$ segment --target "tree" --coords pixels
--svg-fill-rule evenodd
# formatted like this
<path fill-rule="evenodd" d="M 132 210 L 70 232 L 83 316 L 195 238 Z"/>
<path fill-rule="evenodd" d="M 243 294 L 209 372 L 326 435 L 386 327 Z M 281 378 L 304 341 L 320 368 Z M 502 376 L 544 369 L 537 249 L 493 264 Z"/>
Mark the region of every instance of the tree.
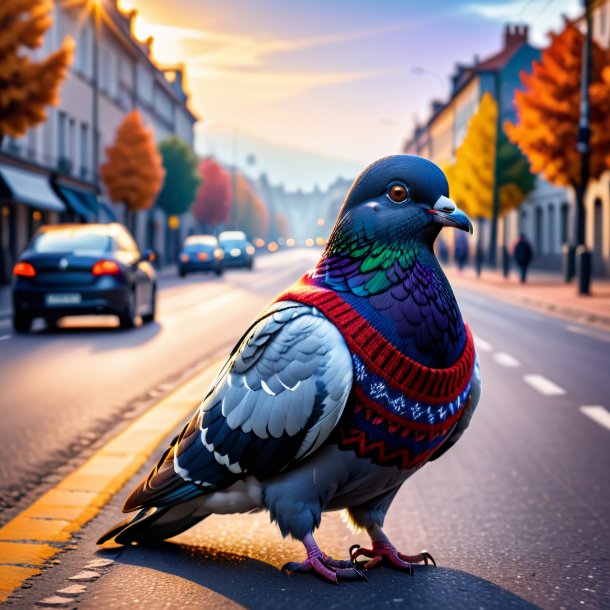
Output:
<path fill-rule="evenodd" d="M 238 173 L 236 181 L 237 228 L 246 232 L 250 238 L 266 238 L 269 228 L 269 213 L 264 203 L 255 192 L 250 183 L 244 175 Z"/>
<path fill-rule="evenodd" d="M 160 142 L 159 147 L 165 172 L 165 179 L 156 201 L 156 206 L 160 208 L 169 216 L 174 215 L 178 216 L 188 211 L 194 201 L 196 192 L 202 181 L 197 166 L 197 158 L 192 149 L 185 141 L 176 136 L 172 136 Z"/>
<path fill-rule="evenodd" d="M 1 0 L 0 8 L 0 141 L 6 135 L 17 137 L 23 136 L 29 128 L 46 120 L 46 105 L 57 105 L 59 89 L 66 75 L 73 56 L 74 42 L 71 38 L 64 39 L 61 48 L 40 61 L 33 61 L 31 52 L 42 45 L 45 33 L 53 23 L 51 13 L 54 3 L 50 0 Z"/>
<path fill-rule="evenodd" d="M 497 176 L 499 192 L 500 213 L 504 214 L 508 211 L 519 207 L 528 194 L 535 188 L 536 176 L 531 172 L 527 158 L 523 154 L 517 147 L 508 140 L 503 130 L 500 134 L 497 152 L 498 157 L 497 170 Z"/>
<path fill-rule="evenodd" d="M 128 225 L 133 231 L 133 213 L 151 208 L 162 186 L 165 173 L 162 163 L 162 159 L 156 147 L 152 130 L 145 127 L 138 111 L 134 110 L 125 116 L 116 133 L 114 144 L 106 148 L 107 161 L 100 166 L 100 174 L 111 200 L 116 203 L 122 202 L 126 208 Z"/>
<path fill-rule="evenodd" d="M 214 228 L 226 222 L 230 216 L 232 200 L 232 184 L 230 175 L 223 167 L 209 156 L 202 161 L 199 167 L 199 172 L 203 179 L 203 183 L 197 191 L 195 203 L 193 207 L 193 214 L 204 226 Z"/>
<path fill-rule="evenodd" d="M 485 93 L 481 100 L 478 110 L 470 120 L 465 138 L 456 152 L 456 164 L 454 169 L 451 173 L 453 186 L 459 194 L 461 204 L 469 215 L 477 219 L 491 218 L 493 205 L 495 173 L 495 163 L 497 136 L 497 105 L 490 93 Z"/>
<path fill-rule="evenodd" d="M 578 125 L 580 116 L 582 52 L 584 36 L 573 23 L 566 21 L 563 31 L 558 34 L 551 34 L 551 43 L 542 53 L 540 61 L 534 62 L 531 74 L 521 73 L 521 81 L 526 89 L 516 92 L 515 97 L 518 119 L 516 124 L 506 122 L 505 129 L 511 141 L 519 146 L 528 159 L 533 173 L 540 173 L 551 183 L 558 186 L 570 186 L 576 189 L 581 188 L 581 155 L 577 148 Z M 610 153 L 610 132 L 608 121 L 610 114 L 610 79 L 602 79 L 602 70 L 610 61 L 610 54 L 593 42 L 590 99 L 590 121 L 591 135 L 590 178 L 597 179 L 606 168 L 604 160 Z"/>

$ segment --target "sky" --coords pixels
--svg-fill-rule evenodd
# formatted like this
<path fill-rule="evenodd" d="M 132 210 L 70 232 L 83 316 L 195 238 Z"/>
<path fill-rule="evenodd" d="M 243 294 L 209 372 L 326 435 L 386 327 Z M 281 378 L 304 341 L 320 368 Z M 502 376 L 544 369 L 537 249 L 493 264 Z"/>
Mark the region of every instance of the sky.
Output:
<path fill-rule="evenodd" d="M 561 28 L 563 14 L 573 17 L 579 14 L 580 0 L 434 0 L 171 0 L 121 0 L 120 6 L 137 9 L 136 34 L 141 37 L 154 36 L 153 53 L 156 60 L 165 65 L 184 64 L 191 108 L 200 119 L 196 133 L 196 150 L 200 155 L 213 154 L 226 163 L 234 162 L 253 177 L 265 171 L 272 183 L 281 183 L 291 190 L 327 186 L 339 175 L 350 178 L 378 157 L 399 152 L 417 117 L 426 119 L 431 99 L 447 97 L 450 76 L 457 62 L 471 64 L 475 55 L 483 59 L 501 49 L 503 23 L 528 23 L 532 43 L 543 48 L 547 43 L 547 32 Z"/>

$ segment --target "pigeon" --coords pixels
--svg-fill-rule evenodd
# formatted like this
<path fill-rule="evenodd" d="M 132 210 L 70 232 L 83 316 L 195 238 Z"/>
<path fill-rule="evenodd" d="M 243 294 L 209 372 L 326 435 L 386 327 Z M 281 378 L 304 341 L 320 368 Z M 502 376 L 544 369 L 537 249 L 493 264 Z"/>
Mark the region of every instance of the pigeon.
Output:
<path fill-rule="evenodd" d="M 470 220 L 449 197 L 449 187 L 443 172 L 429 160 L 412 155 L 394 155 L 377 160 L 362 171 L 349 190 L 326 246 L 315 268 L 275 299 L 242 335 L 199 407 L 150 472 L 128 495 L 122 511 L 135 513 L 103 535 L 97 543 L 113 539 L 120 544 L 146 544 L 174 537 L 212 514 L 229 514 L 266 510 L 285 538 L 288 534 L 303 543 L 308 558 L 284 565 L 285 572 L 311 572 L 330 582 L 365 578 L 364 571 L 382 563 L 411 572 L 413 563 L 436 563 L 427 551 L 412 555 L 400 553 L 382 530 L 387 511 L 403 483 L 429 461 L 438 459 L 460 439 L 470 422 L 481 395 L 480 369 L 472 335 L 462 318 L 455 296 L 434 252 L 434 241 L 445 226 L 473 233 Z M 352 527 L 365 530 L 371 538 L 371 548 L 351 547 L 348 560 L 334 559 L 323 552 L 313 537 L 324 512 L 342 510 Z"/>

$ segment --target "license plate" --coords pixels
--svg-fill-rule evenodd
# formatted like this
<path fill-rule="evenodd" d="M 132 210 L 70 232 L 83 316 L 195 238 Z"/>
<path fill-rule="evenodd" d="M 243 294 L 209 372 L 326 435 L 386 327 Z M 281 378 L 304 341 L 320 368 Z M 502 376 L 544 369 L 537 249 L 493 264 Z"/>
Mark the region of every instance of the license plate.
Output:
<path fill-rule="evenodd" d="M 45 297 L 45 301 L 46 305 L 52 306 L 69 305 L 79 304 L 81 301 L 81 294 L 77 293 L 68 293 L 66 294 L 47 294 Z"/>
<path fill-rule="evenodd" d="M 198 253 L 197 258 L 202 261 L 207 261 L 208 259 L 208 254 L 206 253 Z"/>

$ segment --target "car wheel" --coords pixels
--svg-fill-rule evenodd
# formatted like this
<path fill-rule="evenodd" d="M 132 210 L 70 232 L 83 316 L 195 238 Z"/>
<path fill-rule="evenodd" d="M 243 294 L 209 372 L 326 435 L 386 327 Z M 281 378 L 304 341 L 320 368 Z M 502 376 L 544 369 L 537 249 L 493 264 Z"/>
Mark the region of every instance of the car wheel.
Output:
<path fill-rule="evenodd" d="M 125 329 L 132 329 L 135 325 L 135 289 L 131 287 L 129 294 L 128 301 L 123 312 L 119 316 L 120 328 Z"/>
<path fill-rule="evenodd" d="M 55 330 L 57 327 L 58 319 L 53 317 L 49 317 L 44 319 L 48 330 Z"/>
<path fill-rule="evenodd" d="M 254 267 L 254 262 L 252 258 L 248 263 L 247 266 L 248 270 L 252 271 Z"/>
<path fill-rule="evenodd" d="M 30 330 L 32 322 L 32 318 L 26 315 L 16 313 L 13 317 L 13 327 L 15 332 L 21 334 L 28 333 Z"/>
<path fill-rule="evenodd" d="M 224 267 L 218 267 L 215 272 L 218 277 L 222 276 L 224 272 Z"/>
<path fill-rule="evenodd" d="M 179 271 L 179 277 L 183 278 L 186 277 L 187 273 L 184 269 L 180 268 Z"/>
<path fill-rule="evenodd" d="M 151 308 L 149 313 L 142 316 L 142 322 L 146 324 L 153 322 L 155 320 L 156 312 L 156 286 L 153 286 L 151 302 Z"/>

